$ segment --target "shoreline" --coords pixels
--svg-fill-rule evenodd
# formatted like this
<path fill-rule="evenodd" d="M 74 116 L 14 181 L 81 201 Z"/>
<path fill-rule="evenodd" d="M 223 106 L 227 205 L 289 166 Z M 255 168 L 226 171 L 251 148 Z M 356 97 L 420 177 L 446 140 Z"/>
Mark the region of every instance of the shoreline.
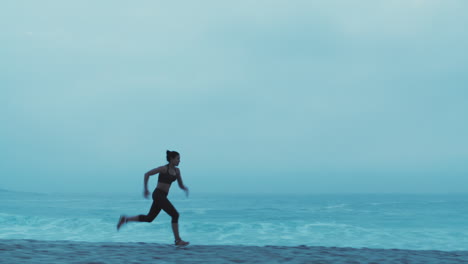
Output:
<path fill-rule="evenodd" d="M 15 239 L 0 239 L 0 258 L 3 263 L 20 263 L 24 262 L 33 263 L 140 263 L 156 262 L 161 263 L 291 263 L 419 263 L 468 263 L 468 251 L 411 250 L 401 249 L 342 248 L 334 247 L 306 246 L 270 246 L 192 245 L 185 247 L 177 247 L 172 245 L 140 242 L 94 242 L 29 240 Z"/>

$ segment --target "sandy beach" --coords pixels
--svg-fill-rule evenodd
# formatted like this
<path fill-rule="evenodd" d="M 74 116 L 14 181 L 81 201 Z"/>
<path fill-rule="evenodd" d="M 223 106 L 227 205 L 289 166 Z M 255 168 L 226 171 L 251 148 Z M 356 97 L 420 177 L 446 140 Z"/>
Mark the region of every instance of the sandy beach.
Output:
<path fill-rule="evenodd" d="M 295 247 L 273 246 L 226 246 L 192 245 L 182 248 L 169 245 L 150 243 L 98 243 L 67 241 L 12 240 L 0 240 L 0 258 L 2 263 L 367 263 L 419 263 L 423 264 L 434 263 L 468 263 L 468 251 L 454 251 L 450 252 L 430 250 L 431 251 L 412 250 L 352 248 L 318 247 L 299 246 Z"/>

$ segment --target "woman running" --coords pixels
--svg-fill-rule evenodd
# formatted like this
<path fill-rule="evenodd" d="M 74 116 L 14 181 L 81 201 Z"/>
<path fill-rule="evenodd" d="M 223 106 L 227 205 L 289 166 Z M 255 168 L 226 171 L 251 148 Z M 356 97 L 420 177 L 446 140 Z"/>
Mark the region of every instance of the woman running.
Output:
<path fill-rule="evenodd" d="M 117 230 L 119 230 L 122 225 L 128 222 L 134 221 L 139 222 L 152 222 L 162 209 L 163 210 L 172 217 L 172 228 L 175 240 L 175 245 L 187 245 L 190 243 L 182 240 L 179 235 L 178 222 L 179 214 L 167 197 L 171 185 L 176 179 L 180 188 L 185 191 L 188 197 L 188 188 L 183 183 L 180 171 L 176 166 L 178 166 L 180 162 L 180 156 L 178 152 L 174 151 L 167 151 L 167 160 L 169 164 L 148 171 L 144 176 L 144 197 L 148 198 L 150 193 L 147 184 L 150 176 L 154 175 L 159 173 L 158 183 L 156 188 L 152 194 L 153 202 L 150 210 L 147 215 L 140 215 L 129 217 L 123 215 L 121 216 L 117 225 Z"/>

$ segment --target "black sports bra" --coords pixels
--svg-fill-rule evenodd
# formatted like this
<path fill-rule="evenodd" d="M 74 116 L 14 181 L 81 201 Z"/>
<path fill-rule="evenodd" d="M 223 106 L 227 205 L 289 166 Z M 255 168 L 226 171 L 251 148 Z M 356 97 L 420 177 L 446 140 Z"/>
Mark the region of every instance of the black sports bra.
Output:
<path fill-rule="evenodd" d="M 170 184 L 176 180 L 178 176 L 169 174 L 169 167 L 167 167 L 167 169 L 165 173 L 159 173 L 158 180 L 158 182 L 167 183 L 165 184 Z"/>

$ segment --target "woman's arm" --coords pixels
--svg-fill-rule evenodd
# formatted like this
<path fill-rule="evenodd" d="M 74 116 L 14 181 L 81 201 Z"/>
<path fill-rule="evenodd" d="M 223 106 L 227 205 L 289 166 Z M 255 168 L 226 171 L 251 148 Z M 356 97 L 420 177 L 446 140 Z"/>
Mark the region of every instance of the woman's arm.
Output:
<path fill-rule="evenodd" d="M 177 168 L 177 181 L 180 188 L 185 191 L 187 196 L 189 191 L 188 187 L 184 185 L 183 181 L 181 176 L 180 169 Z"/>
<path fill-rule="evenodd" d="M 149 177 L 158 173 L 162 172 L 163 166 L 156 168 L 149 171 L 144 174 L 144 197 L 147 198 L 148 198 L 150 192 L 149 192 L 147 184 L 148 184 Z"/>

